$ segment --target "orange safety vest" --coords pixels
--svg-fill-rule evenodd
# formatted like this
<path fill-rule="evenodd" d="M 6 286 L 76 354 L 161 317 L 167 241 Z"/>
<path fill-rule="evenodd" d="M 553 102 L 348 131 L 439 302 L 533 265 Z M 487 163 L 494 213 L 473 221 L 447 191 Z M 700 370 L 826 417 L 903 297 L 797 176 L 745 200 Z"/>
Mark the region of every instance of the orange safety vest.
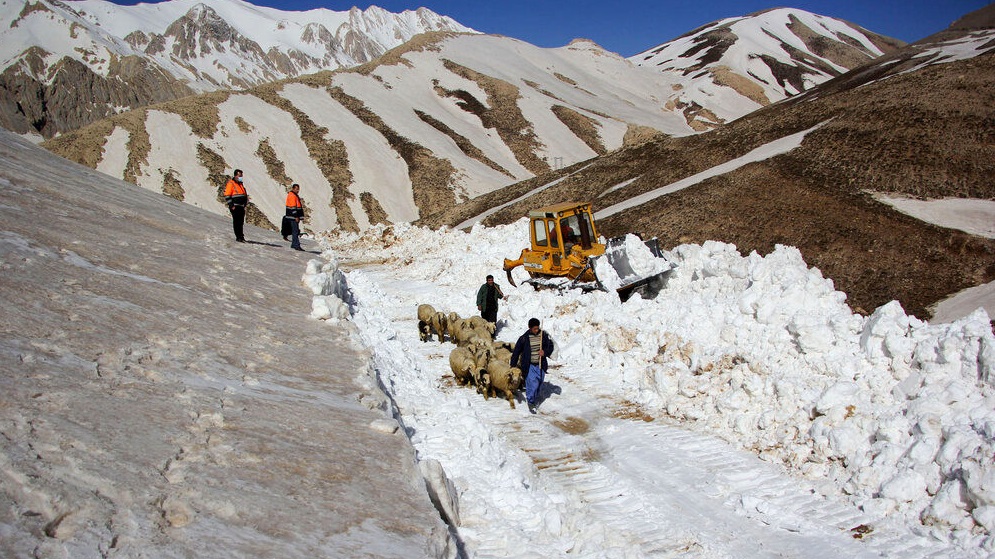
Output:
<path fill-rule="evenodd" d="M 303 207 L 298 195 L 291 190 L 287 195 L 286 202 L 286 206 L 287 210 L 295 209 L 299 209 Z"/>
<path fill-rule="evenodd" d="M 247 204 L 248 200 L 247 192 L 243 184 L 237 182 L 232 178 L 227 181 L 224 193 L 224 197 L 229 205 L 245 206 Z"/>
<path fill-rule="evenodd" d="M 237 182 L 233 179 L 229 179 L 226 185 L 224 195 L 225 197 L 243 195 L 247 195 L 247 192 L 243 184 Z"/>
<path fill-rule="evenodd" d="M 286 210 L 285 217 L 304 218 L 304 213 L 302 203 L 298 195 L 292 191 L 287 193 L 286 204 Z"/>

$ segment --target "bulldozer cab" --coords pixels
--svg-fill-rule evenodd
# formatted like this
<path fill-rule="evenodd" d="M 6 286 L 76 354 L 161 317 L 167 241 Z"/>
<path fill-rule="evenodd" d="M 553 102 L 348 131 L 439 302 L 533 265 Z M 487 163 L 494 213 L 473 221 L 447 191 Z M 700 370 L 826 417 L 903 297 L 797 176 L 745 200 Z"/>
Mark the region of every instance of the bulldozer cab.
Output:
<path fill-rule="evenodd" d="M 545 207 L 531 211 L 529 215 L 531 222 L 531 237 L 533 250 L 543 251 L 551 253 L 569 254 L 573 246 L 579 244 L 582 250 L 588 250 L 592 248 L 593 239 L 597 239 L 597 232 L 595 228 L 589 205 L 583 204 L 579 205 L 568 203 Z"/>

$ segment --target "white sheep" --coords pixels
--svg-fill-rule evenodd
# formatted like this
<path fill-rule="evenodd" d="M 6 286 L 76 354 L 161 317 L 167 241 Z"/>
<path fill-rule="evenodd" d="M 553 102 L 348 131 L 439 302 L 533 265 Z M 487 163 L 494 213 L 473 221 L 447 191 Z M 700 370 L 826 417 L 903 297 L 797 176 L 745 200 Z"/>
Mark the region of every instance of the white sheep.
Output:
<path fill-rule="evenodd" d="M 488 321 L 480 316 L 473 316 L 467 319 L 467 320 L 472 328 L 476 329 L 481 328 L 488 330 L 492 337 L 496 330 L 496 324 Z"/>
<path fill-rule="evenodd" d="M 521 388 L 522 384 L 522 377 L 521 370 L 517 367 L 509 365 L 508 362 L 492 358 L 487 364 L 486 370 L 489 376 L 489 390 L 492 395 L 504 394 L 504 398 L 508 401 L 512 409 L 515 409 L 515 392 Z"/>
<path fill-rule="evenodd" d="M 451 369 L 455 377 L 457 384 L 464 386 L 473 381 L 475 369 L 477 368 L 476 358 L 472 352 L 465 348 L 457 347 L 450 352 L 449 360 Z M 479 369 L 476 374 L 479 378 Z"/>
<path fill-rule="evenodd" d="M 494 341 L 491 348 L 494 358 L 510 364 L 511 357 L 513 353 L 512 345 L 507 342 L 502 342 Z"/>
<path fill-rule="evenodd" d="M 428 322 L 435 331 L 440 342 L 444 341 L 446 335 L 448 324 L 448 318 L 446 314 L 442 312 L 436 312 Z"/>
<path fill-rule="evenodd" d="M 449 336 L 450 341 L 452 341 L 454 332 L 457 327 L 457 324 L 462 320 L 458 313 L 454 312 L 450 312 L 447 316 L 447 333 Z"/>
<path fill-rule="evenodd" d="M 451 338 L 456 344 L 461 346 L 465 346 L 467 342 L 474 333 L 473 330 L 462 325 L 463 326 L 451 331 Z"/>
<path fill-rule="evenodd" d="M 487 370 L 487 366 L 493 355 L 489 348 L 479 348 L 474 352 L 475 364 L 475 373 L 474 382 L 477 388 L 477 392 L 483 395 L 485 400 L 489 398 L 491 389 L 490 375 Z"/>
<path fill-rule="evenodd" d="M 436 312 L 433 306 L 428 304 L 420 304 L 417 308 L 417 316 L 419 320 L 429 323 Z"/>
<path fill-rule="evenodd" d="M 421 323 L 425 323 L 431 327 L 432 320 L 436 313 L 436 312 L 433 306 L 428 304 L 420 304 L 417 308 L 417 315 L 419 322 L 419 331 L 421 334 L 422 328 Z M 422 341 L 431 341 L 431 331 L 429 331 Z"/>

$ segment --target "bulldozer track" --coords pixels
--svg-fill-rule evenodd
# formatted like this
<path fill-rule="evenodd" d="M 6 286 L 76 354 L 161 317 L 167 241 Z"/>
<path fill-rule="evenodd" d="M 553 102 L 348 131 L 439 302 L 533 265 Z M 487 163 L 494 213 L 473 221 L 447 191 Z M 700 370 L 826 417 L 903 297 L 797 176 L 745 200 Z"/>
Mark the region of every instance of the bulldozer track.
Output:
<path fill-rule="evenodd" d="M 575 444 L 560 439 L 573 439 L 552 425 L 556 415 L 509 418 L 505 410 L 497 409 L 493 417 L 499 433 L 505 433 L 509 444 L 528 454 L 544 484 L 579 496 L 591 523 L 604 525 L 631 543 L 638 543 L 641 557 L 694 557 L 706 545 L 713 554 L 720 551 L 715 542 L 728 540 L 730 531 L 741 532 L 752 523 L 751 542 L 729 541 L 725 556 L 734 557 L 742 546 L 776 551 L 779 557 L 867 557 L 900 556 L 908 558 L 948 557 L 950 550 L 901 529 L 875 528 L 865 535 L 860 528 L 877 524 L 856 507 L 819 495 L 810 483 L 790 477 L 779 467 L 734 448 L 719 439 L 661 423 L 604 418 L 624 425 L 634 438 L 654 442 L 652 453 L 642 446 L 634 455 L 592 462 L 581 458 L 583 451 Z M 686 480 L 690 464 L 697 473 L 698 487 L 669 485 L 634 486 L 623 464 L 645 459 L 648 454 L 665 478 Z M 785 538 L 783 534 L 815 534 L 834 542 L 831 546 L 813 550 L 807 537 Z M 697 516 L 696 530 L 678 529 L 668 520 L 685 515 Z M 766 532 L 778 533 L 774 538 L 765 537 Z"/>

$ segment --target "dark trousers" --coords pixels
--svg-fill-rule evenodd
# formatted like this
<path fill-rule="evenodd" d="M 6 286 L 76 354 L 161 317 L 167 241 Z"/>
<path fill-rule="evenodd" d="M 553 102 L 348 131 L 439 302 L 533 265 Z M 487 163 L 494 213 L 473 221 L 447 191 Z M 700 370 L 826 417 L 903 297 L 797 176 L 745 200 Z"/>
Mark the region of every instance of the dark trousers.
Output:
<path fill-rule="evenodd" d="M 300 244 L 299 239 L 300 230 L 298 220 L 291 218 L 287 220 L 290 222 L 291 230 L 291 248 L 301 248 Z"/>
<path fill-rule="evenodd" d="M 488 308 L 480 312 L 482 317 L 489 322 L 496 323 L 497 314 L 498 308 L 497 310 L 496 306 L 493 308 Z"/>
<path fill-rule="evenodd" d="M 232 216 L 233 224 L 233 230 L 236 240 L 244 240 L 243 230 L 245 214 L 245 206 L 233 205 L 229 207 Z"/>

